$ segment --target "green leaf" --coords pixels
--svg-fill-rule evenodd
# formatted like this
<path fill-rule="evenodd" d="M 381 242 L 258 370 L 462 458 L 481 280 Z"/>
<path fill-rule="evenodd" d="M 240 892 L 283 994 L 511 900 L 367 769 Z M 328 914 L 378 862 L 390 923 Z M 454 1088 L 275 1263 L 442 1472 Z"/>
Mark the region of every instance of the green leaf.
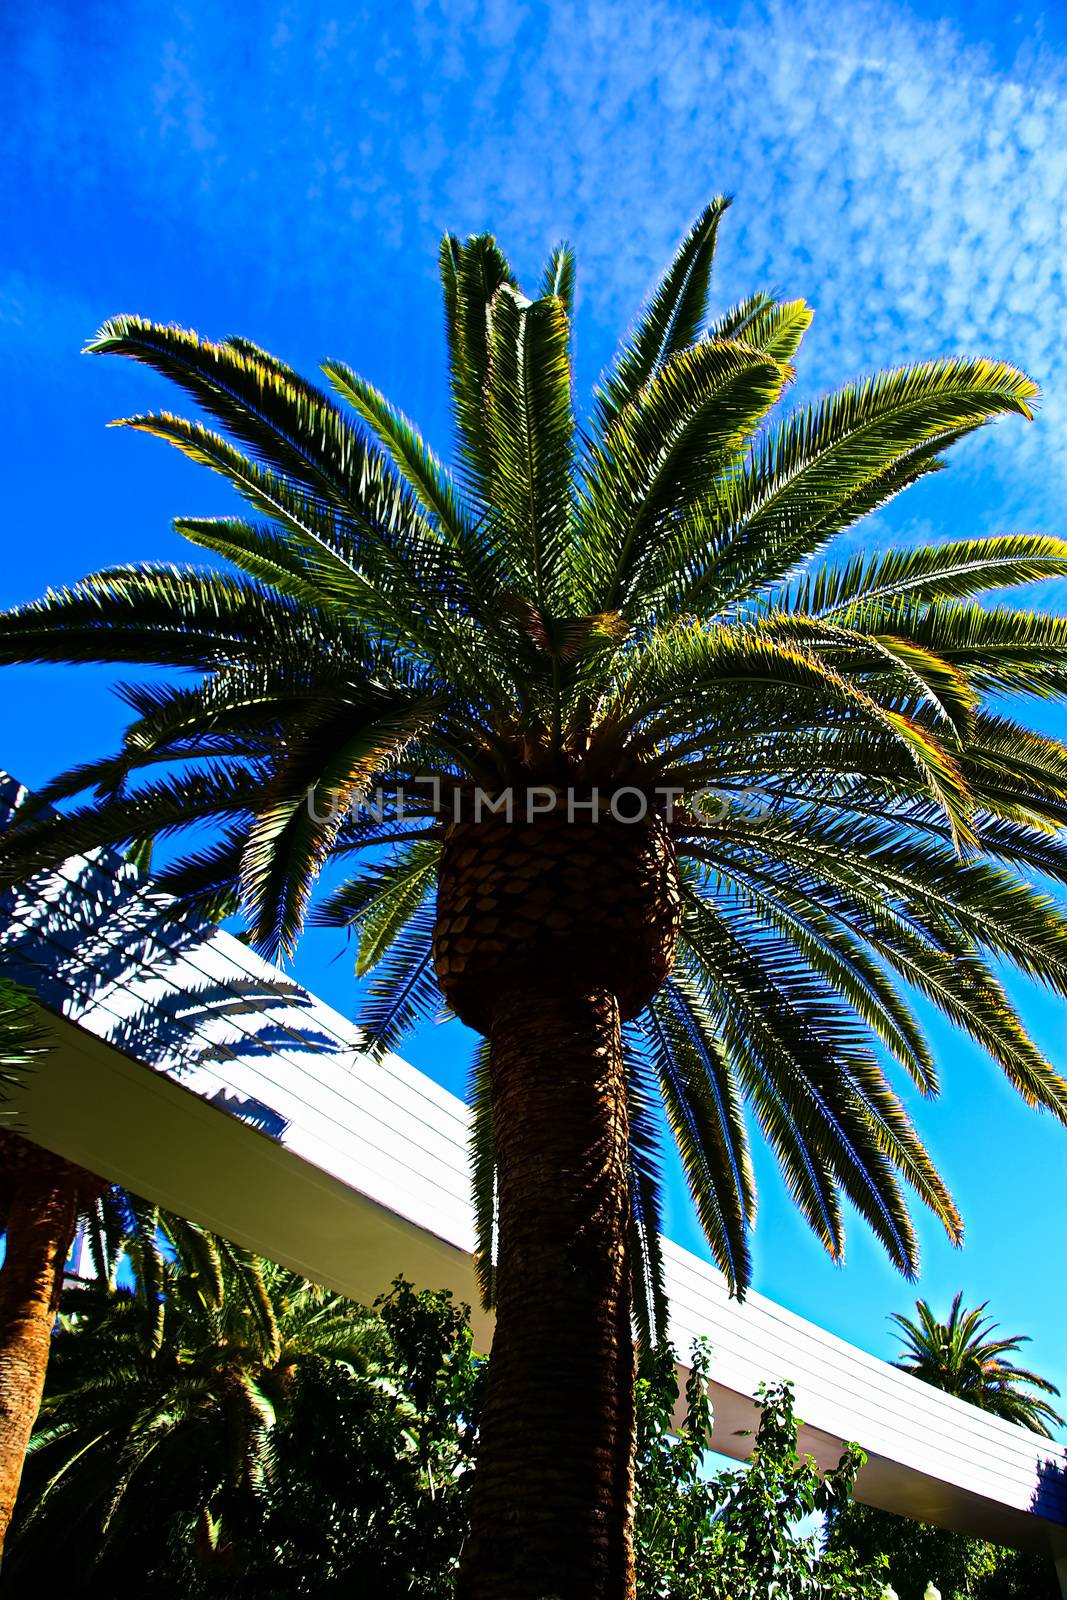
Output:
<path fill-rule="evenodd" d="M 47 1049 L 47 1039 L 33 995 L 0 974 L 0 1103 L 9 1098 L 10 1092 L 23 1086 L 26 1074 L 33 1069 Z"/>
<path fill-rule="evenodd" d="M 640 321 L 597 395 L 601 421 L 605 422 L 634 401 L 662 364 L 694 343 L 706 314 L 708 291 L 720 220 L 731 203 L 728 197 L 717 195 L 701 213 L 678 250 L 669 269 L 657 287 Z"/>

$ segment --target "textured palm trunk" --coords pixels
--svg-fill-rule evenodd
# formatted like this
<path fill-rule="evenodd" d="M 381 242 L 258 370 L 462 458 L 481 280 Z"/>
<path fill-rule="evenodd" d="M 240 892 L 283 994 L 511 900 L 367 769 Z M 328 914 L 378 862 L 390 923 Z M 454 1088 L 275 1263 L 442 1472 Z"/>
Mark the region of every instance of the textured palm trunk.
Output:
<path fill-rule="evenodd" d="M 52 1329 L 57 1310 L 64 1264 L 73 1241 L 79 1206 L 78 1170 L 56 1163 L 52 1171 L 19 1174 L 8 1213 L 6 1253 L 0 1276 L 0 1556 L 13 1511 L 27 1447 L 42 1399 L 49 1354 Z"/>
<path fill-rule="evenodd" d="M 443 989 L 458 1015 L 490 1039 L 490 1079 L 498 1184 L 496 1323 L 473 1492 L 471 1537 L 461 1567 L 462 1600 L 630 1600 L 634 1593 L 632 1526 L 634 1434 L 634 1359 L 628 1238 L 628 1114 L 620 1024 L 640 1012 L 669 969 L 677 937 L 680 901 L 673 852 L 660 822 L 634 827 L 606 822 L 576 822 L 559 809 L 533 822 L 460 822 L 448 830 L 439 871 L 434 963 Z"/>
<path fill-rule="evenodd" d="M 502 997 L 491 1035 L 493 1108 L 499 1183 L 499 1241 L 496 1324 L 480 1438 L 471 1535 L 460 1592 L 471 1600 L 628 1600 L 634 1593 L 632 1522 L 634 1430 L 634 1368 L 628 1255 L 627 1107 L 617 999 L 605 989 L 564 992 L 535 988 Z"/>

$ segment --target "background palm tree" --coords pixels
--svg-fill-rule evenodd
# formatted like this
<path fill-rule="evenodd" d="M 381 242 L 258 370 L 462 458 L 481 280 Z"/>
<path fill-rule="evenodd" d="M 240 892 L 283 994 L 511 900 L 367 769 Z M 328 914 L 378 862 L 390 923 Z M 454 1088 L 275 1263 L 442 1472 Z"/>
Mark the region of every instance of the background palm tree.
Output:
<path fill-rule="evenodd" d="M 1023 534 L 820 560 L 833 537 L 942 464 L 945 448 L 1002 413 L 1029 415 L 1035 385 L 1006 364 L 941 359 L 868 379 L 774 422 L 811 311 L 760 293 L 707 324 L 708 285 L 724 199 L 699 217 L 583 417 L 571 391 L 572 255 L 555 250 L 531 301 L 491 237 L 444 240 L 441 258 L 457 441 L 454 477 L 384 396 L 340 362 L 323 369 L 348 410 L 244 338 L 216 344 L 130 316 L 108 323 L 89 348 L 133 356 L 179 384 L 208 422 L 159 413 L 126 419 L 224 475 L 252 514 L 178 522 L 189 541 L 238 569 L 144 565 L 98 573 L 0 620 L 0 661 L 147 663 L 185 676 L 122 689 L 133 716 L 121 750 L 55 780 L 40 802 L 97 793 L 62 816 L 23 817 L 0 844 L 0 884 L 102 843 L 160 840 L 205 823 L 217 829 L 207 846 L 158 864 L 163 887 L 210 910 L 241 902 L 254 940 L 271 956 L 291 952 L 327 861 L 357 869 L 315 915 L 357 933 L 368 1047 L 383 1050 L 443 1004 L 484 1036 L 473 1074 L 473 1163 L 483 1288 L 497 1315 L 463 1592 L 475 1600 L 617 1600 L 632 1593 L 633 1307 L 646 1337 L 664 1325 L 658 1230 L 656 1095 L 661 1096 L 715 1258 L 739 1293 L 747 1282 L 755 1192 L 745 1124 L 751 1113 L 816 1235 L 840 1257 L 845 1199 L 859 1210 L 905 1275 L 917 1266 L 907 1187 L 959 1238 L 960 1216 L 887 1077 L 888 1060 L 930 1095 L 938 1076 L 910 997 L 921 995 L 982 1044 L 1026 1100 L 1067 1120 L 1067 1089 L 1026 1034 L 992 967 L 1003 957 L 1067 994 L 1067 918 L 1026 876 L 1067 879 L 1067 750 L 996 708 L 1008 696 L 1060 696 L 1067 685 L 1067 621 L 995 602 L 994 591 L 1067 573 L 1067 543 Z M 381 800 L 371 811 L 348 803 L 378 780 Z"/>
<path fill-rule="evenodd" d="M 0 1273 L 0 1500 L 0 1553 L 11 1522 L 30 1438 L 38 1416 L 55 1342 L 53 1335 L 71 1249 L 80 1232 L 97 1293 L 114 1292 L 122 1263 L 127 1263 L 137 1286 L 138 1313 L 159 1337 L 168 1260 L 177 1250 L 191 1279 L 221 1295 L 221 1262 L 244 1282 L 249 1258 L 237 1246 L 213 1238 L 197 1226 L 96 1177 L 12 1132 L 0 1132 L 0 1228 L 4 1241 L 4 1258 Z M 6 1068 L 20 1075 L 42 1053 L 44 1036 L 30 995 L 0 979 L 0 1052 Z"/>
<path fill-rule="evenodd" d="M 988 1302 L 971 1309 L 962 1307 L 962 1292 L 955 1296 L 947 1321 L 938 1321 L 925 1300 L 917 1300 L 915 1321 L 896 1313 L 891 1317 L 903 1333 L 904 1356 L 893 1364 L 934 1386 L 984 1410 L 1049 1437 L 1065 1420 L 1039 1394 L 1058 1396 L 1059 1390 L 1049 1381 L 1007 1359 L 1029 1340 L 1028 1335 L 998 1336 L 998 1324 L 985 1315 Z"/>
<path fill-rule="evenodd" d="M 24 1488 L 12 1534 L 10 1575 L 17 1584 L 59 1540 L 72 1552 L 79 1594 L 111 1594 L 137 1576 L 173 1592 L 257 1592 L 274 1580 L 304 1589 L 313 1561 L 323 1559 L 335 1523 L 359 1533 L 380 1562 L 389 1537 L 383 1488 L 438 1466 L 443 1492 L 460 1451 L 459 1428 L 450 1416 L 436 1455 L 422 1387 L 441 1385 L 441 1361 L 462 1360 L 470 1346 L 428 1297 L 397 1289 L 380 1316 L 192 1226 L 181 1227 L 147 1273 L 142 1255 L 125 1286 L 98 1280 L 65 1291 L 45 1399 L 28 1455 Z M 366 1454 L 381 1449 L 381 1409 L 394 1419 L 388 1435 L 392 1481 L 377 1462 L 334 1461 L 331 1429 Z M 424 1347 L 410 1394 L 404 1391 L 405 1359 L 414 1344 Z M 370 1482 L 380 1493 L 373 1508 L 363 1506 L 355 1487 Z M 376 1542 L 370 1526 L 375 1516 L 383 1526 Z M 439 1553 L 427 1537 L 424 1558 Z M 425 1443 L 432 1459 L 414 1459 Z"/>
<path fill-rule="evenodd" d="M 17 1495 L 25 1452 L 41 1399 L 64 1270 L 81 1209 L 96 1202 L 103 1186 L 94 1176 L 0 1127 L 0 1230 L 4 1237 L 4 1258 L 0 1274 L 0 1557 Z M 46 1037 L 32 996 L 0 975 L 0 1103 L 46 1050 Z"/>

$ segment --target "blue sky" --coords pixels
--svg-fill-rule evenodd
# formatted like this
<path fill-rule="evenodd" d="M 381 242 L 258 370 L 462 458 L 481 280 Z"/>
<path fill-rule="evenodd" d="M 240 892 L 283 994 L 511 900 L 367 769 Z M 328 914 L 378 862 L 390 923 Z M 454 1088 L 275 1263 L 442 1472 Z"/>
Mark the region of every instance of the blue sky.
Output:
<path fill-rule="evenodd" d="M 817 310 L 797 383 L 800 398 L 877 366 L 954 351 L 1008 356 L 1039 379 L 1046 397 L 1036 422 L 991 428 L 957 452 L 955 468 L 860 529 L 859 543 L 1030 528 L 1067 530 L 1067 359 L 1063 335 L 1067 154 L 1067 26 L 1038 7 L 909 7 L 840 0 L 737 6 L 469 3 L 334 8 L 328 3 L 149 6 L 81 0 L 8 15 L 0 283 L 0 360 L 7 454 L 0 604 L 16 603 L 104 564 L 185 556 L 169 519 L 226 509 L 227 491 L 157 442 L 104 428 L 110 419 L 175 399 L 143 369 L 78 355 L 104 316 L 134 310 L 218 336 L 242 332 L 309 372 L 326 355 L 345 359 L 396 398 L 447 452 L 448 429 L 434 252 L 440 232 L 494 229 L 527 279 L 560 236 L 579 249 L 578 380 L 586 391 L 687 222 L 712 192 L 734 193 L 715 291 L 723 303 L 759 285 L 808 298 Z M 945 1093 L 918 1114 L 968 1223 L 964 1251 L 952 1251 L 923 1219 L 923 1294 L 944 1307 L 958 1287 L 1016 1330 L 1032 1332 L 1031 1363 L 1067 1387 L 1067 1134 L 1024 1110 L 974 1048 L 935 1024 Z M 756 1287 L 881 1355 L 894 1350 L 885 1315 L 913 1297 L 856 1224 L 843 1270 L 825 1262 L 762 1160 Z M 9 669 L 0 682 L 0 762 L 30 784 L 114 744 L 123 721 L 106 673 Z M 350 960 L 322 935 L 297 960 L 297 975 L 344 1010 L 354 1006 Z M 410 1056 L 451 1087 L 462 1087 L 465 1041 L 455 1029 L 419 1036 Z M 1065 1007 L 1014 983 L 1040 1043 L 1066 1070 Z M 695 1249 L 701 1246 L 682 1188 L 672 1177 L 668 1231 Z M 1042 724 L 1067 731 L 1067 720 L 1045 709 Z M 1064 586 L 1045 602 L 1067 605 Z"/>

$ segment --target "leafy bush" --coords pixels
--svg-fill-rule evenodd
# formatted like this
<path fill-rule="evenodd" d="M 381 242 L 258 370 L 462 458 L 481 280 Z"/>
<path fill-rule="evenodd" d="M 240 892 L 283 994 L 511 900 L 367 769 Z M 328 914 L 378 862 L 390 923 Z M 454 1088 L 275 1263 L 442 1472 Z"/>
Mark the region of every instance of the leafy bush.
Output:
<path fill-rule="evenodd" d="M 474 1355 L 467 1316 L 448 1294 L 418 1293 L 400 1281 L 372 1314 L 263 1262 L 261 1282 L 270 1316 L 262 1330 L 227 1275 L 218 1302 L 187 1272 L 167 1282 L 161 1327 L 134 1295 L 97 1288 L 68 1293 L 0 1587 L 0 1596 L 23 1594 L 51 1550 L 65 1548 L 64 1593 L 79 1600 L 109 1600 L 124 1592 L 165 1600 L 282 1600 L 291 1596 L 366 1593 L 378 1600 L 438 1600 L 449 1593 L 465 1526 L 464 1480 L 471 1463 L 482 1364 Z"/>
<path fill-rule="evenodd" d="M 704 1464 L 712 1418 L 707 1393 L 710 1352 L 704 1343 L 694 1346 L 686 1389 L 686 1416 L 674 1433 L 678 1389 L 673 1353 L 665 1350 L 649 1360 L 639 1384 L 639 1431 L 636 1528 L 639 1596 L 648 1600 L 801 1600 L 881 1600 L 885 1583 L 884 1561 L 876 1554 L 859 1559 L 849 1552 L 821 1553 L 817 1532 L 802 1535 L 797 1524 L 848 1502 L 863 1453 L 851 1445 L 835 1469 L 821 1476 L 812 1459 L 797 1454 L 798 1429 L 790 1386 L 779 1385 L 760 1391 L 761 1416 L 749 1467 L 705 1477 Z"/>
<path fill-rule="evenodd" d="M 378 1600 L 443 1600 L 451 1591 L 466 1525 L 466 1479 L 472 1465 L 476 1415 L 483 1365 L 473 1354 L 468 1319 L 449 1294 L 418 1293 L 400 1280 L 378 1307 L 389 1337 L 390 1356 L 370 1377 L 324 1357 L 301 1366 L 294 1388 L 273 1430 L 270 1471 L 256 1492 L 234 1505 L 211 1552 L 177 1526 L 159 1576 L 174 1584 L 174 1600 L 285 1600 L 295 1596 L 372 1595 Z"/>

